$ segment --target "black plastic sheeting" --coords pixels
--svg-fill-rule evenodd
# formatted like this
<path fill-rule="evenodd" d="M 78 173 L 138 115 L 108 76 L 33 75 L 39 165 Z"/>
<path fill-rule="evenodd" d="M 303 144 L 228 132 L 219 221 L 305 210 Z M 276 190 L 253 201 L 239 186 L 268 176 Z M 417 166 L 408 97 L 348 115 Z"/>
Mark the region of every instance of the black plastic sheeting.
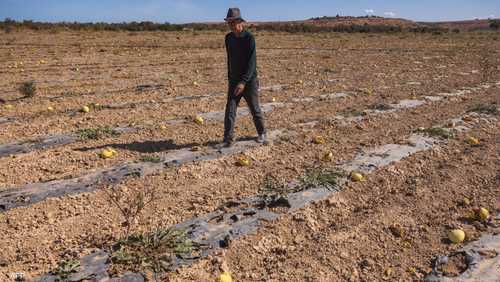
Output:
<path fill-rule="evenodd" d="M 225 156 L 238 154 L 262 145 L 252 140 L 243 140 L 235 143 L 233 147 L 221 149 L 213 147 L 208 147 L 202 151 L 193 152 L 191 148 L 187 148 L 173 151 L 165 155 L 160 163 L 143 162 L 123 164 L 95 171 L 85 175 L 69 179 L 57 180 L 41 183 L 32 183 L 20 187 L 7 189 L 0 192 L 0 212 L 4 212 L 11 209 L 24 206 L 28 206 L 48 198 L 56 197 L 93 191 L 103 186 L 120 183 L 130 177 L 142 177 L 157 173 L 169 167 L 181 165 L 186 163 L 198 161 L 213 160 Z M 269 133 L 267 138 L 271 141 L 278 137 L 282 132 L 278 130 Z"/>
<path fill-rule="evenodd" d="M 425 281 L 427 282 L 476 281 L 500 281 L 500 235 L 491 235 L 487 234 L 482 236 L 478 241 L 471 242 L 458 251 L 447 255 L 436 256 L 434 260 L 432 272 L 426 276 Z M 463 259 L 463 264 L 467 266 L 465 271 L 464 271 L 457 277 L 447 277 L 445 273 L 442 270 L 442 266 L 447 265 L 454 255 Z M 500 221 L 500 215 L 496 215 L 496 221 Z"/>
<path fill-rule="evenodd" d="M 26 153 L 36 150 L 43 150 L 58 146 L 65 145 L 77 142 L 80 138 L 74 134 L 59 134 L 57 135 L 52 135 L 33 140 L 22 141 L 20 142 L 16 142 L 0 145 L 0 157 L 4 157 L 14 155 Z M 134 128 L 122 127 L 113 129 L 118 133 L 128 133 L 138 131 Z"/>
<path fill-rule="evenodd" d="M 215 211 L 189 220 L 171 227 L 172 229 L 185 231 L 188 238 L 199 248 L 196 256 L 188 255 L 175 257 L 171 264 L 169 271 L 174 271 L 180 267 L 187 266 L 200 259 L 208 256 L 218 249 L 228 248 L 232 241 L 242 236 L 255 233 L 262 223 L 278 219 L 283 213 L 275 212 L 259 197 L 251 197 L 241 201 L 229 203 Z M 98 251 L 82 259 L 78 272 L 74 273 L 66 280 L 72 282 L 85 280 L 98 281 L 120 281 L 127 282 L 144 281 L 143 275 L 136 273 L 128 273 L 121 277 L 111 279 L 107 271 L 109 267 L 109 254 L 105 251 Z M 270 206 L 283 206 L 289 212 L 299 209 L 312 202 L 321 200 L 338 191 L 336 187 L 318 187 L 290 194 L 278 203 Z M 47 274 L 34 281 L 41 282 L 48 282 L 57 281 L 58 277 L 51 274 Z"/>

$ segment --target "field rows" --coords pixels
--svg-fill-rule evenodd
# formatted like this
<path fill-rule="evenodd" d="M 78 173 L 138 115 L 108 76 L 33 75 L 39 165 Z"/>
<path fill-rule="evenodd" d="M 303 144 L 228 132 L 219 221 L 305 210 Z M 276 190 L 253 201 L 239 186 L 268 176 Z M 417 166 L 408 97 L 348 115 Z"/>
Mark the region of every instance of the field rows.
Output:
<path fill-rule="evenodd" d="M 0 218 L 0 276 L 21 272 L 32 278 L 55 269 L 61 261 L 79 259 L 99 249 L 107 249 L 123 235 L 123 216 L 110 201 L 108 190 L 113 189 L 129 197 L 142 190 L 153 190 L 156 198 L 141 214 L 132 228 L 134 234 L 145 233 L 175 225 L 219 209 L 229 202 L 239 202 L 262 193 L 263 184 L 270 175 L 284 183 L 292 183 L 315 169 L 335 170 L 342 166 L 350 173 L 349 161 L 356 160 L 366 166 L 380 161 L 372 148 L 405 148 L 412 154 L 394 153 L 397 163 L 389 163 L 366 175 L 367 181 L 358 183 L 347 182 L 340 191 L 302 209 L 282 214 L 279 220 L 267 222 L 254 234 L 235 240 L 222 251 L 216 250 L 208 257 L 168 275 L 174 281 L 212 281 L 221 268 L 229 267 L 237 281 L 378 280 L 386 279 L 419 280 L 430 271 L 431 259 L 440 252 L 457 250 L 458 246 L 440 242 L 450 226 L 462 226 L 474 234 L 490 233 L 492 228 L 478 229 L 459 220 L 468 210 L 455 203 L 464 197 L 472 198 L 475 206 L 488 207 L 492 213 L 500 211 L 498 193 L 498 110 L 500 104 L 498 66 L 495 43 L 489 43 L 487 34 L 472 35 L 462 34 L 444 38 L 427 36 L 382 36 L 346 35 L 258 34 L 261 85 L 268 87 L 261 92 L 261 102 L 265 109 L 269 132 L 275 132 L 273 145 L 254 147 L 255 130 L 250 117 L 241 112 L 236 131 L 242 140 L 233 151 L 222 153 L 212 147 L 222 139 L 221 113 L 225 104 L 225 56 L 219 43 L 224 34 L 147 33 L 131 37 L 124 33 L 111 40 L 100 33 L 64 33 L 60 34 L 14 33 L 0 39 L 1 76 L 6 77 L 0 88 L 12 110 L 0 105 L 0 204 L 3 208 Z M 413 152 L 408 138 L 417 131 L 446 136 L 447 130 L 460 129 L 462 125 L 470 128 L 470 133 L 458 132 L 429 151 Z M 105 135 L 96 139 L 80 139 L 76 132 L 101 127 L 134 129 L 118 135 Z M 29 99 L 18 99 L 17 84 L 32 79 L 38 82 L 39 94 Z M 110 159 L 101 159 L 98 154 L 106 147 L 117 149 L 118 155 Z M 253 164 L 249 167 L 234 166 L 242 152 Z M 61 144 L 41 138 L 60 135 L 72 137 Z M 394 237 L 389 230 L 396 223 L 408 236 Z M 480 146 L 471 146 L 464 141 L 470 135 L 479 138 Z M 89 113 L 80 112 L 81 108 L 92 103 L 101 104 Z M 203 126 L 192 122 L 197 115 L 206 118 Z M 6 67 L 23 60 L 24 69 Z M 313 144 L 314 136 L 323 136 L 324 144 Z M 122 275 L 130 267 L 117 267 L 112 270 Z M 326 152 L 332 152 L 330 161 L 321 161 Z M 449 122 L 457 116 L 466 117 L 461 121 Z M 48 113 L 47 106 L 55 106 L 55 111 Z M 48 63 L 34 66 L 42 58 Z"/>
<path fill-rule="evenodd" d="M 106 138 L 103 140 L 90 140 L 90 143 L 97 143 L 101 145 L 90 146 L 89 141 L 84 141 L 84 146 L 79 142 L 73 146 L 64 148 L 65 151 L 72 151 L 76 149 L 83 158 L 80 163 L 85 164 L 85 160 L 94 159 L 100 159 L 95 151 L 109 146 L 117 148 L 118 150 L 125 149 L 137 151 L 137 154 L 128 154 L 119 158 L 122 162 L 126 160 L 137 160 L 141 153 L 160 153 L 162 149 L 176 148 L 184 146 L 184 143 L 168 142 L 161 142 L 155 143 L 150 141 L 144 144 L 138 143 L 125 144 L 115 143 L 104 143 L 109 142 Z M 352 115 L 351 107 L 342 107 L 340 101 L 350 100 L 353 103 L 359 94 L 339 100 L 335 99 L 326 100 L 320 97 L 317 101 L 308 99 L 306 102 L 290 103 L 287 107 L 274 109 L 269 115 L 269 121 L 276 125 L 275 129 L 289 128 L 289 119 L 285 123 L 279 121 L 279 117 L 284 113 L 288 112 L 292 109 L 303 106 L 313 106 L 319 110 L 317 114 L 301 116 L 300 119 L 295 119 L 295 123 L 310 119 L 317 119 L 323 115 L 320 109 L 325 109 L 325 111 L 331 110 L 334 105 L 341 107 L 334 111 L 336 116 L 348 115 Z M 186 127 L 186 131 L 199 130 L 213 130 L 220 126 L 220 116 L 218 121 L 211 121 L 210 118 L 206 118 L 207 125 L 201 128 L 193 122 L 194 117 L 198 115 L 204 114 L 194 113 L 185 117 L 188 123 L 177 124 L 164 120 L 147 124 L 141 124 L 136 122 L 134 126 L 141 129 L 124 135 L 137 135 L 142 136 L 158 129 L 161 124 L 168 124 L 168 129 L 160 130 L 159 135 L 164 134 L 167 132 L 180 132 Z M 52 162 L 43 164 L 51 167 L 51 171 L 46 171 L 50 176 L 54 178 L 54 171 L 65 171 L 67 178 L 70 172 L 72 174 L 78 173 L 81 168 L 76 167 L 71 171 L 68 170 L 67 164 L 75 161 L 75 153 L 71 153 L 66 156 L 62 156 L 56 159 L 56 163 Z M 358 105 L 355 109 L 354 114 L 363 113 L 363 110 L 369 110 L 368 108 L 382 105 L 386 107 L 391 107 L 390 105 L 381 103 L 377 104 L 371 104 L 365 103 L 368 105 Z M 6 171 L 15 163 L 24 163 L 22 156 L 21 158 L 0 160 L 0 163 L 6 163 Z M 198 141 L 200 142 L 189 142 L 185 143 L 194 146 L 197 144 L 206 144 L 209 140 Z M 39 150 L 34 152 L 36 154 L 49 155 L 53 151 L 44 152 Z M 36 180 L 37 174 L 25 174 L 31 178 Z M 206 117 L 215 116 L 220 112 L 213 112 Z M 24 168 L 33 172 L 33 167 L 25 166 Z M 16 177 L 16 181 L 26 181 L 21 178 Z M 352 117 L 346 118 L 366 118 L 362 116 Z M 425 103 L 424 101 L 414 100 L 420 103 Z M 246 129 L 252 130 L 250 124 Z M 107 162 L 101 162 L 100 165 L 104 164 Z M 19 167 L 14 168 L 19 171 Z M 358 106 L 364 106 L 364 109 Z M 211 141 L 217 141 L 217 138 Z M 147 145 L 151 145 L 149 149 Z M 79 166 L 76 162 L 75 166 Z M 148 108 L 143 109 L 148 111 Z M 273 118 L 278 115 L 278 118 Z M 119 137 L 113 139 L 119 139 Z M 119 162 L 115 162 L 117 165 Z"/>
<path fill-rule="evenodd" d="M 276 219 L 279 215 L 272 212 L 260 211 L 262 203 L 259 198 L 252 197 L 238 202 L 230 202 L 231 209 L 223 209 L 219 211 L 173 226 L 182 230 L 187 228 L 192 240 L 201 244 L 202 248 L 207 248 L 202 256 L 205 257 L 223 247 L 222 243 L 224 236 L 230 236 L 230 240 L 237 239 L 242 236 L 255 232 L 257 226 L 264 222 Z M 368 176 L 373 171 L 398 162 L 419 152 L 429 150 L 441 143 L 439 137 L 428 137 L 423 133 L 411 135 L 406 141 L 409 145 L 388 144 L 377 148 L 368 150 L 364 153 L 359 154 L 356 158 L 338 167 L 347 174 L 358 171 Z M 306 188 L 306 191 L 292 192 L 285 197 L 286 203 L 276 203 L 289 208 L 289 212 L 294 212 L 312 202 L 316 202 L 326 199 L 333 193 L 342 189 L 346 180 L 338 180 L 332 187 L 318 185 L 320 186 Z M 478 123 L 487 123 L 482 127 L 493 129 L 498 127 L 498 118 L 486 115 L 471 115 L 444 121 L 439 128 L 447 127 L 452 120 L 456 124 L 445 131 L 452 133 L 456 130 L 464 137 L 464 133 L 473 128 L 478 128 Z M 180 259 L 179 265 L 191 264 L 193 259 L 184 260 Z M 288 183 L 288 189 L 293 189 L 297 182 Z M 273 208 L 273 202 L 266 204 Z M 214 223 L 214 218 L 222 218 Z M 170 270 L 174 270 L 178 265 L 174 265 Z M 83 274 L 88 270 L 82 269 Z M 472 123 L 470 116 L 474 116 Z M 276 197 L 274 201 L 280 200 Z M 245 214 L 251 211 L 249 215 Z M 182 164 L 181 160 L 178 164 Z"/>

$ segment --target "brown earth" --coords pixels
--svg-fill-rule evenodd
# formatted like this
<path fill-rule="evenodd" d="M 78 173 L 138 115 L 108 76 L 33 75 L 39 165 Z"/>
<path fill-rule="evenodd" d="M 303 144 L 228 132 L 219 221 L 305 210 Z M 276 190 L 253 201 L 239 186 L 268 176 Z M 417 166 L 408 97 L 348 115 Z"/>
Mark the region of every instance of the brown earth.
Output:
<path fill-rule="evenodd" d="M 402 141 L 417 128 L 436 125 L 458 116 L 477 105 L 500 104 L 499 85 L 465 95 L 390 114 L 370 117 L 362 122 L 345 125 L 327 120 L 350 109 L 363 110 L 377 104 L 433 95 L 500 80 L 498 46 L 494 33 L 431 36 L 410 34 L 378 35 L 256 33 L 261 86 L 288 85 L 283 91 L 262 91 L 262 102 L 270 102 L 273 98 L 288 105 L 266 114 L 269 129 L 287 129 L 298 134 L 273 145 L 254 149 L 246 153 L 254 159 L 254 166 L 247 168 L 234 166 L 235 156 L 186 165 L 146 178 L 132 178 L 119 186 L 126 190 L 137 190 L 153 186 L 159 199 L 146 209 L 134 231 L 140 232 L 174 224 L 213 210 L 225 202 L 257 194 L 265 174 L 271 172 L 282 180 L 293 180 L 318 163 L 318 157 L 328 150 L 334 151 L 334 162 L 325 165 L 332 168 L 336 162 L 352 159 L 360 148 Z M 195 143 L 204 144 L 221 140 L 222 122 L 209 121 L 203 126 L 190 123 L 159 128 L 169 119 L 191 118 L 200 113 L 223 110 L 225 97 L 157 103 L 166 98 L 225 92 L 225 56 L 222 47 L 224 33 L 172 33 L 80 32 L 40 33 L 26 32 L 4 34 L 0 39 L 0 96 L 14 107 L 8 110 L 1 104 L 0 117 L 14 117 L 18 121 L 0 125 L 0 142 L 5 143 L 101 125 L 140 127 L 138 132 L 105 139 L 81 141 L 68 145 L 0 159 L 0 190 L 12 189 L 21 184 L 78 176 L 90 170 L 136 160 L 142 156 L 162 155 L 178 146 Z M 476 204 L 498 212 L 498 123 L 476 129 L 471 133 L 481 139 L 482 146 L 471 147 L 464 144 L 462 136 L 437 150 L 419 154 L 373 174 L 366 183 L 351 185 L 331 198 L 269 224 L 256 234 L 234 242 L 224 257 L 237 281 L 274 280 L 283 281 L 326 280 L 381 280 L 389 267 L 392 271 L 390 279 L 419 280 L 429 269 L 432 255 L 457 248 L 441 241 L 449 226 L 461 224 L 458 218 L 469 210 L 455 204 L 466 195 Z M 122 219 L 103 191 L 47 200 L 31 206 L 0 213 L 0 273 L 24 272 L 32 277 L 54 268 L 61 259 L 79 258 L 97 246 L 114 243 L 123 234 Z M 217 259 L 206 259 L 174 276 L 176 280 L 212 280 L 218 272 Z M 138 105 L 122 109 L 105 109 L 85 114 L 76 112 L 83 106 L 92 103 L 109 104 L 134 103 Z M 34 98 L 18 100 L 17 86 L 27 80 L 36 80 L 39 92 Z M 292 102 L 293 98 L 315 97 L 336 92 L 351 93 L 349 98 L 309 102 Z M 255 135 L 250 117 L 238 120 L 238 136 Z M 107 161 L 96 155 L 107 145 L 118 149 L 118 156 Z M 311 146 L 311 137 L 317 134 L 327 137 L 327 144 Z M 296 124 L 314 120 L 323 121 L 310 130 L 298 128 Z M 136 86 L 161 84 L 164 88 L 148 91 L 136 91 Z M 405 232 L 403 238 L 395 238 L 389 230 L 393 225 Z M 408 268 L 416 268 L 416 274 L 407 273 Z M 47 112 L 48 105 L 56 108 L 55 112 Z"/>
<path fill-rule="evenodd" d="M 499 233 L 499 229 L 489 230 L 463 222 L 473 208 L 482 206 L 496 212 L 500 210 L 500 193 L 498 153 L 499 124 L 483 127 L 472 132 L 483 140 L 482 147 L 471 147 L 461 140 L 453 140 L 448 144 L 430 152 L 420 153 L 401 162 L 378 171 L 362 184 L 351 184 L 347 189 L 301 211 L 288 215 L 276 222 L 270 222 L 256 234 L 237 241 L 218 258 L 203 261 L 189 269 L 182 270 L 179 275 L 173 275 L 174 281 L 205 281 L 215 277 L 219 270 L 220 261 L 225 262 L 237 281 L 421 281 L 426 273 L 431 271 L 430 262 L 437 254 L 445 255 L 460 248 L 460 245 L 451 245 L 447 239 L 447 232 L 452 228 L 463 228 L 468 236 L 475 238 L 482 232 Z M 462 204 L 464 198 L 472 199 L 471 207 Z"/>

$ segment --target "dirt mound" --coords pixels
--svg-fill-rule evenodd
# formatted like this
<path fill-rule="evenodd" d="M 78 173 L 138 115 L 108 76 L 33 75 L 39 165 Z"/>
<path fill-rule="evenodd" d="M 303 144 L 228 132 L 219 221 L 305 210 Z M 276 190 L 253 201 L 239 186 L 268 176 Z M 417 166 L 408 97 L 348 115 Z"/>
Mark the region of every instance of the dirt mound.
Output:
<path fill-rule="evenodd" d="M 398 26 L 402 28 L 417 27 L 418 24 L 410 20 L 403 19 L 399 18 L 389 18 L 369 16 L 363 17 L 351 17 L 347 16 L 345 17 L 326 17 L 310 19 L 302 22 L 306 23 L 313 24 L 321 26 L 327 26 L 350 25 L 371 25 L 394 26 Z"/>

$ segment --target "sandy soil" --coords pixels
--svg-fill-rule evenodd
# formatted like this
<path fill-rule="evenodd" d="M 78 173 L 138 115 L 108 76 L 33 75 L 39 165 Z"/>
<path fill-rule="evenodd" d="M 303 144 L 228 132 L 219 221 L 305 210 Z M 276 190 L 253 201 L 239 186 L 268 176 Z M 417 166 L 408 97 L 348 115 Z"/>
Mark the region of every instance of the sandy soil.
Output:
<path fill-rule="evenodd" d="M 346 124 L 327 121 L 339 114 L 408 99 L 417 99 L 500 80 L 498 73 L 500 43 L 489 40 L 489 33 L 469 33 L 439 36 L 406 34 L 390 35 L 299 34 L 257 33 L 261 86 L 286 85 L 284 90 L 261 92 L 262 102 L 274 99 L 288 104 L 265 115 L 270 129 L 286 129 L 297 133 L 293 138 L 247 152 L 255 160 L 251 168 L 235 167 L 235 156 L 168 169 L 157 175 L 129 180 L 119 186 L 133 191 L 153 186 L 158 198 L 144 213 L 134 231 L 140 232 L 170 225 L 213 210 L 222 203 L 256 194 L 266 174 L 271 172 L 284 181 L 295 179 L 317 163 L 319 157 L 329 150 L 335 153 L 331 165 L 351 158 L 362 148 L 402 141 L 418 128 L 440 124 L 478 105 L 500 104 L 499 86 L 389 114 L 371 116 L 362 122 Z M 13 189 L 22 184 L 74 177 L 95 169 L 138 160 L 141 156 L 160 155 L 183 145 L 205 144 L 221 140 L 222 125 L 221 121 L 209 121 L 202 126 L 191 123 L 159 127 L 171 119 L 191 118 L 201 113 L 223 110 L 225 97 L 157 103 L 167 98 L 225 92 L 225 56 L 221 45 L 224 33 L 50 33 L 15 32 L 0 37 L 0 76 L 0 94 L 13 108 L 0 107 L 0 117 L 14 117 L 17 121 L 0 125 L 1 143 L 25 140 L 56 133 L 71 133 L 82 128 L 125 125 L 138 127 L 140 131 L 116 137 L 85 141 L 0 159 L 0 190 Z M 464 196 L 473 199 L 473 206 L 484 206 L 498 213 L 499 125 L 493 124 L 470 133 L 480 138 L 482 146 L 469 147 L 462 136 L 431 152 L 422 153 L 370 175 L 367 182 L 352 185 L 329 199 L 269 224 L 256 234 L 237 241 L 221 256 L 202 261 L 172 276 L 173 280 L 212 280 L 216 276 L 221 259 L 227 262 L 237 281 L 336 281 L 419 280 L 430 270 L 430 261 L 434 255 L 458 248 L 442 241 L 449 226 L 462 225 L 459 218 L 471 209 L 456 205 Z M 31 206 L 0 213 L 0 274 L 23 272 L 32 277 L 54 268 L 61 259 L 79 258 L 97 247 L 115 242 L 123 232 L 121 216 L 102 190 L 90 193 L 47 200 Z M 37 82 L 39 92 L 33 99 L 20 99 L 16 89 L 19 83 L 32 79 Z M 134 103 L 131 107 L 79 113 L 81 106 L 91 103 L 106 105 Z M 314 97 L 337 92 L 349 93 L 350 97 L 325 101 L 293 102 L 294 98 Z M 255 135 L 251 119 L 245 116 L 238 121 L 238 136 Z M 118 149 L 118 156 L 107 161 L 97 156 L 101 149 L 109 146 Z M 163 85 L 160 90 L 137 91 L 136 87 L 144 84 Z M 311 145 L 311 137 L 319 134 L 328 138 L 324 145 Z M 297 127 L 296 124 L 314 120 L 322 121 L 311 129 Z M 391 225 L 403 230 L 404 236 L 395 237 L 391 232 Z M 55 112 L 47 112 L 47 106 L 55 106 Z M 474 230 L 479 233 L 492 230 Z"/>

